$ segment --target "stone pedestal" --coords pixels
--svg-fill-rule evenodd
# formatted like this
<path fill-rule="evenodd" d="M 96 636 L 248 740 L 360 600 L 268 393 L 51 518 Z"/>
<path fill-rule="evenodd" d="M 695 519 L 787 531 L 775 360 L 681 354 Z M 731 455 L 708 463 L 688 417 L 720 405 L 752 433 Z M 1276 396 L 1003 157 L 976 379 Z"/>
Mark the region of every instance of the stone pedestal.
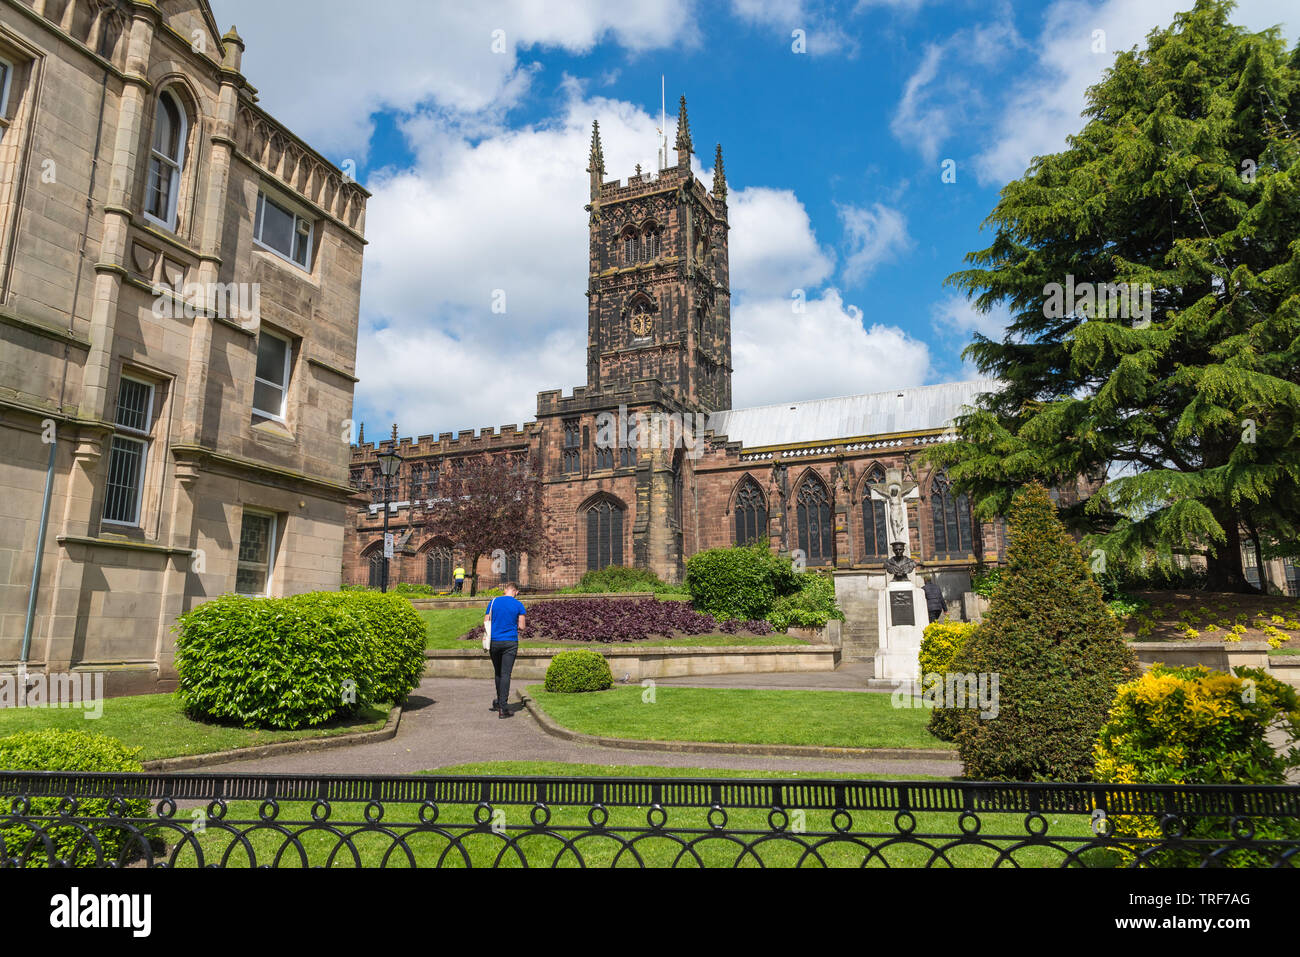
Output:
<path fill-rule="evenodd" d="M 883 576 L 877 581 L 880 592 L 878 611 L 880 646 L 875 658 L 875 679 L 893 682 L 920 680 L 918 656 L 923 632 L 928 620 L 924 590 L 912 580 L 898 581 L 888 580 Z"/>

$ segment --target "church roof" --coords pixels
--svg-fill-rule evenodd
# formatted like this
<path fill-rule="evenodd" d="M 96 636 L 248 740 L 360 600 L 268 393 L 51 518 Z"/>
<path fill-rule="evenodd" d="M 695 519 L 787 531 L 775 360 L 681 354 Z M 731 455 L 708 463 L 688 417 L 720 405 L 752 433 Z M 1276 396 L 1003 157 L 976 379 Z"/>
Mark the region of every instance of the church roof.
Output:
<path fill-rule="evenodd" d="M 792 402 L 711 413 L 707 424 L 714 433 L 751 448 L 787 444 L 942 429 L 948 426 L 966 405 L 972 405 L 978 394 L 998 390 L 999 382 L 994 379 L 976 379 L 966 381 L 848 396 Z"/>

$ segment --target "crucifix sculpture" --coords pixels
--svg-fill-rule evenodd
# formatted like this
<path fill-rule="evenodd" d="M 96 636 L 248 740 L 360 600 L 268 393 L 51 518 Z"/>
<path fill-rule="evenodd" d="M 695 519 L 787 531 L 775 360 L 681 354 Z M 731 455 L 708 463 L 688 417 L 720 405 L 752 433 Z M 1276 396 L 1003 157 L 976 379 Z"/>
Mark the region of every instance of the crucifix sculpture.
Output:
<path fill-rule="evenodd" d="M 910 553 L 910 537 L 908 533 L 907 501 L 919 498 L 918 483 L 904 480 L 902 469 L 892 468 L 887 471 L 885 481 L 878 483 L 871 483 L 869 487 L 872 500 L 885 502 L 887 532 L 890 545 L 901 543 L 904 547 L 904 554 Z"/>

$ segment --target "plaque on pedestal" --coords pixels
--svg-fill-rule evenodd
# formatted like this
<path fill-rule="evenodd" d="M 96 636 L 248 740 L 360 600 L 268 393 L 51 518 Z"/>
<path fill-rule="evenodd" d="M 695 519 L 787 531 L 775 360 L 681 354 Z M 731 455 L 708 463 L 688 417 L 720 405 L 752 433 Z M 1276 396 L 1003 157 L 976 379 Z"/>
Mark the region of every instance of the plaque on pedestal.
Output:
<path fill-rule="evenodd" d="M 913 592 L 909 590 L 889 590 L 890 610 L 890 624 L 895 627 L 916 625 L 913 598 Z"/>

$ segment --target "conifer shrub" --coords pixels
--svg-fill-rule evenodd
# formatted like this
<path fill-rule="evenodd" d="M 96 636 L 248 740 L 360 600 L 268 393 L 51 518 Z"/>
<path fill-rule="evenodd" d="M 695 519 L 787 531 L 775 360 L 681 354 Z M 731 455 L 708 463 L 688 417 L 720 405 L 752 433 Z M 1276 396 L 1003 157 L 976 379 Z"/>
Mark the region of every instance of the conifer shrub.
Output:
<path fill-rule="evenodd" d="M 581 693 L 606 690 L 612 687 L 613 679 L 610 667 L 604 656 L 594 651 L 580 649 L 559 652 L 551 660 L 544 679 L 545 691 L 559 693 Z"/>
<path fill-rule="evenodd" d="M 108 735 L 71 730 L 45 729 L 17 733 L 0 739 L 0 770 L 135 773 L 142 771 L 138 748 L 131 748 Z M 76 810 L 77 823 L 38 822 L 39 829 L 51 841 L 55 859 L 81 867 L 122 863 L 144 850 L 141 837 L 126 828 L 98 822 L 115 818 L 141 818 L 149 816 L 149 801 L 133 799 L 116 802 L 108 798 L 81 799 Z M 50 850 L 37 832 L 28 824 L 0 819 L 0 841 L 4 842 L 6 856 L 12 859 L 25 858 L 25 867 L 49 867 Z M 62 799 L 57 797 L 30 798 L 26 817 L 58 817 Z"/>
<path fill-rule="evenodd" d="M 1062 524 L 1045 487 L 1035 482 L 1018 491 L 1010 508 L 1007 562 L 987 615 L 951 662 L 954 672 L 1000 675 L 997 717 L 982 718 L 973 710 L 956 712 L 955 736 L 966 777 L 985 780 L 1089 780 L 1093 771 L 1093 746 L 1120 684 L 1137 676 L 1137 658 L 1123 640 L 1117 620 L 1106 609 L 1099 586 L 1092 578 L 1080 548 Z"/>

